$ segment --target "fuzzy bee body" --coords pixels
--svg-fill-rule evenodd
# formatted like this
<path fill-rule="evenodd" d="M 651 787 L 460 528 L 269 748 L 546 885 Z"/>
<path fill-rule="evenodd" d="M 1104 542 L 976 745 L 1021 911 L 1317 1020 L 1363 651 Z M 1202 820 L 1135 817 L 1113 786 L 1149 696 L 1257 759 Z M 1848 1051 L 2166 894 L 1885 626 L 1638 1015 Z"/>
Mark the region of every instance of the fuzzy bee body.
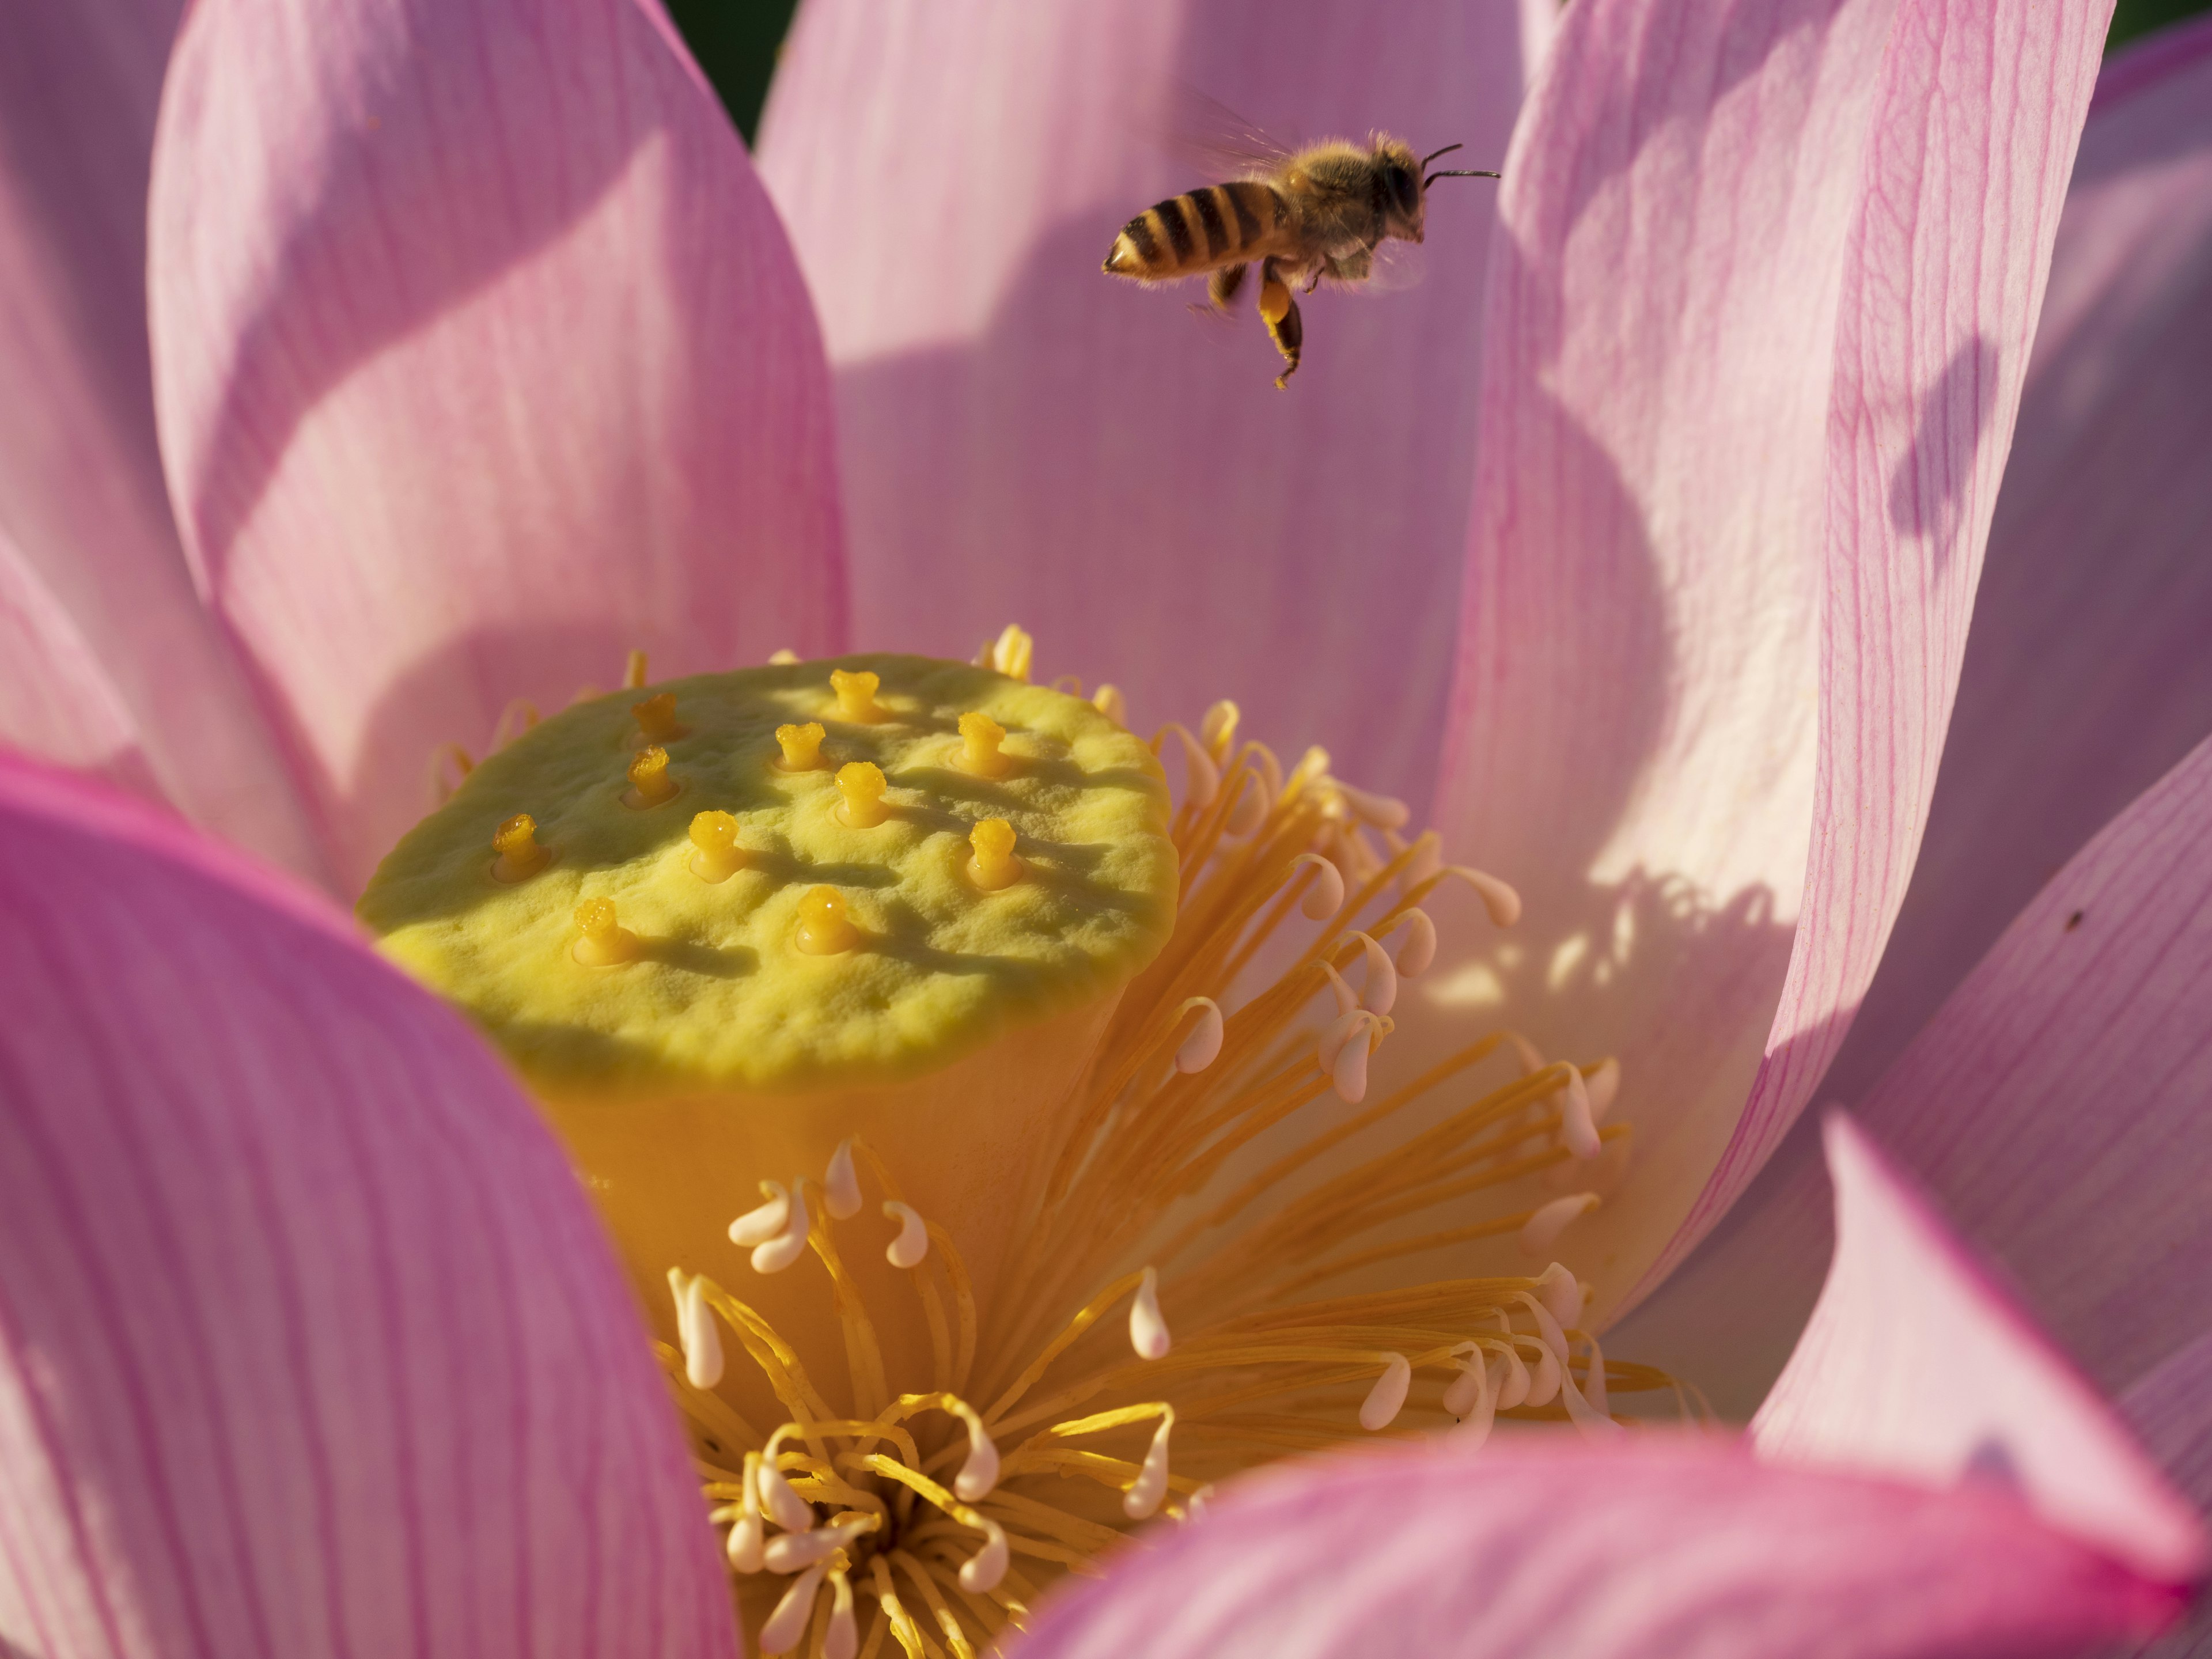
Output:
<path fill-rule="evenodd" d="M 1303 327 L 1293 290 L 1310 292 L 1323 276 L 1352 285 L 1365 281 L 1372 272 L 1375 247 L 1388 238 L 1423 240 L 1425 188 L 1431 179 L 1462 173 L 1422 174 L 1429 157 L 1419 158 L 1400 141 L 1378 135 L 1365 147 L 1334 140 L 1286 156 L 1268 174 L 1196 189 L 1155 204 L 1125 224 L 1103 264 L 1105 273 L 1152 283 L 1206 274 L 1210 301 L 1225 311 L 1239 291 L 1253 263 L 1261 265 L 1258 309 L 1287 365 L 1275 384 L 1283 388 L 1302 358 Z"/>

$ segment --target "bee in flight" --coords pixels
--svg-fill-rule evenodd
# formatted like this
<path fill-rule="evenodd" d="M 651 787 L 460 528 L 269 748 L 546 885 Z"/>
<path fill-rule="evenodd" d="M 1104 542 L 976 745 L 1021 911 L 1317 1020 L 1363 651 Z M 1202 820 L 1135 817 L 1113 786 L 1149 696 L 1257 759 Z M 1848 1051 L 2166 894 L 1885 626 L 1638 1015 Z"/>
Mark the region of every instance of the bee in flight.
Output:
<path fill-rule="evenodd" d="M 1283 389 L 1300 362 L 1304 328 L 1293 292 L 1310 292 L 1323 277 L 1352 286 L 1372 275 L 1376 246 L 1389 238 L 1423 241 L 1426 188 L 1440 177 L 1501 177 L 1486 171 L 1425 171 L 1431 162 L 1464 146 L 1454 144 L 1417 159 L 1407 144 L 1377 133 L 1366 147 L 1331 140 L 1279 158 L 1277 164 L 1250 177 L 1193 191 L 1147 209 L 1121 228 L 1103 264 L 1105 273 L 1154 283 L 1208 272 L 1207 297 L 1217 309 L 1226 313 L 1241 290 L 1253 263 L 1260 264 L 1257 308 L 1287 366 L 1274 384 Z"/>

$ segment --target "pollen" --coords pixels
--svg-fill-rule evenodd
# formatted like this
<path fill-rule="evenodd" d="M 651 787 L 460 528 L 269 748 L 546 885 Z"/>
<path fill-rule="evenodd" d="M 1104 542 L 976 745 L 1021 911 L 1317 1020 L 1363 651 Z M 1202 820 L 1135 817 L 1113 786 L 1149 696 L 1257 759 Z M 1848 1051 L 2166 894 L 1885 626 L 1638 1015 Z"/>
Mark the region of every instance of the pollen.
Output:
<path fill-rule="evenodd" d="M 836 670 L 829 677 L 836 697 L 835 719 L 852 723 L 872 724 L 886 718 L 886 712 L 876 700 L 881 685 L 880 676 L 873 672 Z"/>
<path fill-rule="evenodd" d="M 1021 878 L 1021 861 L 1013 851 L 1017 837 L 1012 826 L 1004 818 L 989 818 L 978 823 L 969 836 L 972 852 L 968 866 L 969 876 L 981 890 L 994 891 L 1007 887 Z"/>
<path fill-rule="evenodd" d="M 626 769 L 631 787 L 623 794 L 623 804 L 636 810 L 664 804 L 679 793 L 678 784 L 669 775 L 669 757 L 665 748 L 656 745 L 640 750 Z"/>
<path fill-rule="evenodd" d="M 494 878 L 510 884 L 525 880 L 544 868 L 552 857 L 549 850 L 536 842 L 537 823 L 529 813 L 518 813 L 501 822 L 491 840 L 497 856 L 491 870 Z"/>
<path fill-rule="evenodd" d="M 1011 765 L 1011 759 L 1000 751 L 1006 734 L 1004 728 L 981 711 L 972 711 L 961 716 L 958 725 L 963 744 L 957 762 L 962 769 L 978 776 L 994 779 L 1003 775 Z"/>
<path fill-rule="evenodd" d="M 835 780 L 842 799 L 837 809 L 838 820 L 848 828 L 866 830 L 881 825 L 890 815 L 883 799 L 888 785 L 881 769 L 872 762 L 853 762 L 841 767 Z"/>
<path fill-rule="evenodd" d="M 775 763 L 784 771 L 800 772 L 817 769 L 824 764 L 820 750 L 825 733 L 823 726 L 815 720 L 799 724 L 787 723 L 777 726 L 775 736 L 781 751 Z"/>

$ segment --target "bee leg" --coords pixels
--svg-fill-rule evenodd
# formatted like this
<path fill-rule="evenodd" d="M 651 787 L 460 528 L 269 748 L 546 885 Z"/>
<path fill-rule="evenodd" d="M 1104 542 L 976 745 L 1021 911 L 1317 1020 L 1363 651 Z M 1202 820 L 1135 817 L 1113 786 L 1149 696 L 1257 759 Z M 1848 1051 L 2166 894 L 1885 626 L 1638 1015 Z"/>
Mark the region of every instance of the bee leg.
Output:
<path fill-rule="evenodd" d="M 1304 326 L 1295 301 L 1271 258 L 1264 264 L 1258 307 L 1273 340 L 1288 364 L 1275 383 L 1279 389 L 1285 389 L 1288 378 L 1296 371 L 1300 362 Z"/>
<path fill-rule="evenodd" d="M 1209 302 L 1218 310 L 1225 312 L 1230 309 L 1245 279 L 1249 266 L 1240 264 L 1218 269 L 1209 276 L 1206 289 Z"/>

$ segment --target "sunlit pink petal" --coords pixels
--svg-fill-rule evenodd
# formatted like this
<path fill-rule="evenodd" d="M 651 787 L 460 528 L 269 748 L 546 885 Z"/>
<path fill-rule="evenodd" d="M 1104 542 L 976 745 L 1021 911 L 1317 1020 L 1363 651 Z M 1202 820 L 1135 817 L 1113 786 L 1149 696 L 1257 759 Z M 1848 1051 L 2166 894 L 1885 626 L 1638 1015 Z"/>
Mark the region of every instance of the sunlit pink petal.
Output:
<path fill-rule="evenodd" d="M 2132 1386 L 2119 1402 L 2124 1413 L 2167 1473 L 2201 1510 L 2212 1510 L 2212 1332 L 2207 1332 Z M 2148 1659 L 2203 1659 L 2212 1653 L 2212 1608 L 2201 1601 L 2184 1625 L 2147 1650 Z"/>
<path fill-rule="evenodd" d="M 1655 0 L 1577 0 L 1515 139 L 1491 292 L 1480 467 L 1446 820 L 1463 855 L 1510 873 L 1528 901 L 1516 957 L 1474 981 L 1440 965 L 1432 995 L 1498 985 L 1546 1052 L 1618 1052 L 1638 1122 L 1638 1176 L 1576 1236 L 1579 1266 L 1609 1309 L 1680 1257 L 1754 1172 L 1815 1085 L 1878 959 L 1923 822 L 2060 203 L 2098 59 L 2106 8 L 2081 0 L 2028 10 L 1922 1 L 1681 5 Z"/>
<path fill-rule="evenodd" d="M 137 728 L 102 665 L 66 612 L 0 530 L 0 729 L 19 744 L 34 745 L 44 757 L 65 766 L 100 775 L 108 781 L 158 802 L 164 797 L 146 763 Z"/>
<path fill-rule="evenodd" d="M 1594 1448 L 1549 1434 L 1493 1443 L 1474 1455 L 1443 1447 L 1370 1453 L 1294 1467 L 1251 1481 L 1180 1532 L 1158 1528 L 1097 1583 L 1078 1582 L 1044 1608 L 1021 1650 L 1031 1659 L 1096 1659 L 1139 1653 L 1150 1659 L 1346 1659 L 1417 1654 L 1478 1659 L 1542 1653 L 1602 1659 L 1696 1654 L 1708 1659 L 2068 1653 L 2169 1618 L 2179 1599 L 2044 1525 L 2008 1494 L 1984 1487 L 1938 1491 L 1844 1474 L 1761 1466 L 1733 1441 L 1646 1435 Z"/>
<path fill-rule="evenodd" d="M 2212 380 L 2212 19 L 2139 44 L 2100 75 L 2062 222 L 2011 461 L 1999 500 L 1929 828 L 1892 943 L 1827 1085 L 1847 1099 L 1859 1097 L 2053 871 L 2212 727 L 2212 560 L 2205 556 L 2212 507 L 2212 402 L 2203 393 Z"/>
<path fill-rule="evenodd" d="M 0 769 L 0 1649 L 44 1655 L 729 1655 L 734 1647 L 726 1583 L 631 1297 L 562 1159 L 503 1068 L 454 1016 L 359 945 L 343 916 L 138 807 L 9 760 Z"/>
<path fill-rule="evenodd" d="M 0 14 L 0 528 L 28 571 L 74 622 L 82 651 L 105 678 L 143 745 L 143 769 L 187 814 L 277 861 L 312 874 L 321 863 L 261 720 L 218 633 L 200 606 L 174 536 L 155 442 L 144 289 L 147 181 L 157 98 L 181 0 L 122 0 L 88 7 L 69 0 L 13 0 Z M 0 710 L 0 739 L 71 764 L 79 756 L 45 723 L 21 725 Z"/>
<path fill-rule="evenodd" d="M 2203 1524 L 2118 1425 L 2109 1410 L 1844 1114 L 1832 1113 L 1824 1124 L 1828 1164 L 1835 1188 L 1838 1240 L 1833 1263 L 1813 1317 L 1750 1431 L 1763 1455 L 1776 1462 L 1837 1466 L 1942 1483 L 1980 1478 L 2018 1492 L 2045 1520 L 2160 1582 L 2185 1585 L 2203 1574 L 2209 1555 Z"/>
<path fill-rule="evenodd" d="M 2087 846 L 2026 909 L 1858 1108 L 1860 1121 L 1928 1186 L 1963 1233 L 2000 1259 L 2025 1285 L 2041 1317 L 2106 1390 L 2125 1388 L 2189 1334 L 2212 1328 L 2212 1218 L 2205 1198 L 2212 1183 L 2212 741 L 2206 742 Z M 1802 1127 L 1712 1239 L 1619 1334 L 1631 1352 L 1694 1376 L 1725 1412 L 1746 1409 L 1775 1373 L 1815 1295 L 1830 1252 L 1820 1176 L 1806 1154 L 1809 1125 Z"/>
<path fill-rule="evenodd" d="M 511 698 L 557 708 L 584 683 L 617 684 L 628 647 L 647 649 L 657 677 L 842 642 L 843 595 L 827 376 L 798 270 L 732 129 L 659 20 L 636 0 L 353 1 L 299 9 L 204 0 L 182 29 L 163 105 L 152 197 L 153 341 L 163 450 L 189 550 L 277 714 L 342 878 L 356 882 L 424 806 L 424 775 L 437 744 L 481 748 Z"/>
<path fill-rule="evenodd" d="M 1443 695 L 1472 466 L 1481 283 L 1496 185 L 1462 179 L 1434 186 L 1419 286 L 1367 299 L 1322 292 L 1304 301 L 1305 362 L 1285 392 L 1248 292 L 1232 325 L 1190 316 L 1196 288 L 1147 292 L 1099 270 L 1121 223 L 1155 200 L 1230 174 L 1231 163 L 1182 151 L 1196 93 L 1293 143 L 1386 129 L 1425 151 L 1463 142 L 1448 165 L 1496 167 L 1522 91 L 1525 11 L 1540 33 L 1550 6 L 1403 0 L 1387 13 L 1275 0 L 1116 0 L 1114 4 L 883 6 L 873 0 L 812 0 L 798 19 L 762 130 L 761 163 L 808 272 L 836 372 L 860 641 L 967 656 L 1011 618 L 1036 634 L 1042 671 L 1121 684 L 1143 730 L 1232 696 L 1248 711 L 1247 734 L 1279 744 L 1326 744 L 1356 782 L 1426 800 Z"/>

